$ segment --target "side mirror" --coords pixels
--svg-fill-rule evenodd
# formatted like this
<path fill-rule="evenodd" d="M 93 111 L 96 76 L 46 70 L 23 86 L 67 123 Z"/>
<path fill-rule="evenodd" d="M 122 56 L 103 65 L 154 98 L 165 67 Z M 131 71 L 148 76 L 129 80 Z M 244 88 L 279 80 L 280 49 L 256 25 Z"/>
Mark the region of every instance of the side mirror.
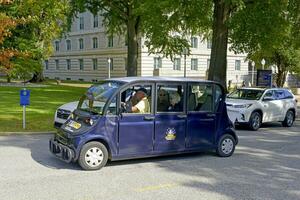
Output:
<path fill-rule="evenodd" d="M 263 101 L 271 101 L 275 99 L 272 97 L 267 97 L 269 96 L 265 97 L 264 96 Z"/>

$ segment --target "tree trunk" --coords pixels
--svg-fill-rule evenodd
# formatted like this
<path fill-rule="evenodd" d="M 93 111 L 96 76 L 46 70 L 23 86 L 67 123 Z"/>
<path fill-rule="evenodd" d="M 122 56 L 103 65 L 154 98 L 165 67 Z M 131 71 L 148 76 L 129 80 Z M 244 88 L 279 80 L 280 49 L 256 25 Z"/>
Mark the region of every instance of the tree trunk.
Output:
<path fill-rule="evenodd" d="M 11 83 L 11 78 L 8 74 L 7 77 L 7 83 Z"/>
<path fill-rule="evenodd" d="M 212 45 L 210 63 L 208 75 L 208 79 L 211 80 L 220 82 L 224 87 L 226 89 L 226 80 L 227 60 L 227 56 L 228 36 L 228 32 L 227 21 L 230 16 L 230 5 L 226 3 L 225 4 L 225 0 L 214 0 L 213 32 L 212 39 Z"/>
<path fill-rule="evenodd" d="M 138 44 L 139 46 L 138 39 L 138 31 L 139 25 L 138 18 L 136 17 L 131 17 L 132 15 L 132 7 L 129 7 L 128 10 L 128 16 L 131 16 L 128 18 L 127 25 L 127 35 L 128 39 L 127 56 L 127 76 L 137 76 L 137 68 L 138 50 Z"/>
<path fill-rule="evenodd" d="M 34 83 L 36 83 L 44 81 L 44 78 L 42 72 L 36 72 L 32 75 L 34 76 L 29 80 L 29 82 Z"/>
<path fill-rule="evenodd" d="M 278 70 L 278 73 L 276 75 L 276 83 L 277 87 L 283 87 L 284 83 L 285 85 L 286 74 L 287 76 L 287 71 L 284 69 L 286 69 L 283 65 L 283 64 L 277 66 Z"/>

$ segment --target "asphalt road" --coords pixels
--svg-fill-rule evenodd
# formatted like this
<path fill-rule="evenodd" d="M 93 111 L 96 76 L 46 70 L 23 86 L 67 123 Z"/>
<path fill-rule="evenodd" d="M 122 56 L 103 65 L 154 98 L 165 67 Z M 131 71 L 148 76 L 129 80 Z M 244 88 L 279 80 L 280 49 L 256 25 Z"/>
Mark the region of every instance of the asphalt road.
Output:
<path fill-rule="evenodd" d="M 51 135 L 11 136 L 0 136 L 0 200 L 7 200 L 95 200 L 105 199 L 110 200 L 141 200 L 145 199 L 154 200 L 162 199 L 167 200 L 183 199 L 196 200 L 222 199 L 251 200 L 257 199 L 268 200 L 290 200 L 300 199 L 300 125 L 299 120 L 297 125 L 291 128 L 284 128 L 277 124 L 270 124 L 255 132 L 244 130 L 238 130 L 240 142 L 234 155 L 229 158 L 220 158 L 211 153 L 202 153 L 183 156 L 174 156 L 155 158 L 113 162 L 101 170 L 89 172 L 83 171 L 76 165 L 65 164 L 48 153 L 48 139 Z"/>

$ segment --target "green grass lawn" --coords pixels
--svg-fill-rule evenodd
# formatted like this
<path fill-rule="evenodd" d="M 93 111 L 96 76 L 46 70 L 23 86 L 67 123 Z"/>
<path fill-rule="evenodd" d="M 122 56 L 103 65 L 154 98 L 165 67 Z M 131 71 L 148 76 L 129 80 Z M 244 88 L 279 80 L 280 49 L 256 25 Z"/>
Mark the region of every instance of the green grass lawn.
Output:
<path fill-rule="evenodd" d="M 26 109 L 26 127 L 25 131 L 22 127 L 22 108 L 19 104 L 19 91 L 23 88 L 17 87 L 8 87 L 0 86 L 0 132 L 17 132 L 30 131 L 34 132 L 43 131 L 51 131 L 55 130 L 53 127 L 54 114 L 56 109 L 61 105 L 68 102 L 78 100 L 81 95 L 86 91 L 86 88 L 84 87 L 60 85 L 48 84 L 47 87 L 33 88 L 27 88 L 31 90 L 30 105 Z"/>

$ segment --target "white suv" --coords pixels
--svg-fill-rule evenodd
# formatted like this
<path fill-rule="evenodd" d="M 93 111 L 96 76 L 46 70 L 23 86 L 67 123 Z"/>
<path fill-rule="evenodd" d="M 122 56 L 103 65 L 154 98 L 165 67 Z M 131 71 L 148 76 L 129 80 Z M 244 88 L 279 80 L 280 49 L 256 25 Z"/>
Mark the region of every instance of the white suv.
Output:
<path fill-rule="evenodd" d="M 262 123 L 278 121 L 282 122 L 282 125 L 288 127 L 292 126 L 296 116 L 297 105 L 297 101 L 295 97 L 288 89 L 278 88 L 263 89 L 261 88 L 240 88 L 231 93 L 227 96 L 226 100 L 228 115 L 232 122 L 236 124 L 247 124 L 251 130 L 258 130 Z"/>

